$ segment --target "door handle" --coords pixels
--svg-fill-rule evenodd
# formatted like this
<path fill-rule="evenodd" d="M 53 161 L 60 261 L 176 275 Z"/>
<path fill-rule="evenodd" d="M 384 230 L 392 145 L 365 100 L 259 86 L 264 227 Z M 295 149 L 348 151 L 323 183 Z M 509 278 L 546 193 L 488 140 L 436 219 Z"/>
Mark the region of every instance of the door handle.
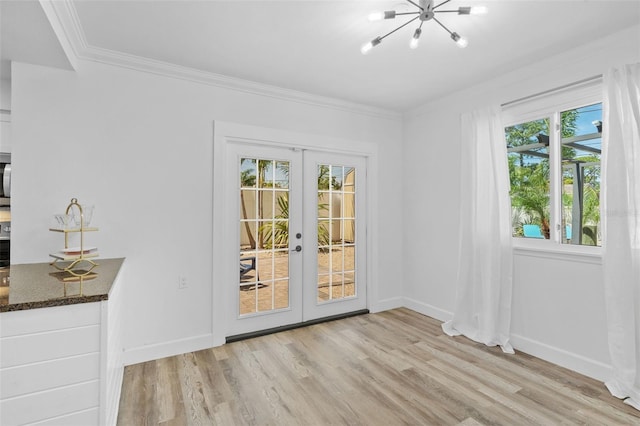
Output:
<path fill-rule="evenodd" d="M 292 250 L 290 251 L 295 252 L 293 251 L 297 252 L 301 252 L 302 251 L 302 247 L 299 245 L 298 245 Z"/>

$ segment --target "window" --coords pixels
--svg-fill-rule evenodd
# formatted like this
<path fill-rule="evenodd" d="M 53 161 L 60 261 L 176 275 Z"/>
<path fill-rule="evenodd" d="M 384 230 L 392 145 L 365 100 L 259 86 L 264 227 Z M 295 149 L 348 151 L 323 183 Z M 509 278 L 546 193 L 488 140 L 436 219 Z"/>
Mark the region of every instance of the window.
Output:
<path fill-rule="evenodd" d="M 522 119 L 516 114 L 511 115 L 514 124 L 508 125 L 505 129 L 509 170 L 513 236 L 517 238 L 547 240 L 560 244 L 601 246 L 600 205 L 601 174 L 600 169 L 602 118 L 602 104 L 598 102 L 582 102 L 567 108 L 566 99 L 564 105 L 544 111 L 521 113 Z M 520 111 L 526 110 L 526 106 L 520 105 Z"/>

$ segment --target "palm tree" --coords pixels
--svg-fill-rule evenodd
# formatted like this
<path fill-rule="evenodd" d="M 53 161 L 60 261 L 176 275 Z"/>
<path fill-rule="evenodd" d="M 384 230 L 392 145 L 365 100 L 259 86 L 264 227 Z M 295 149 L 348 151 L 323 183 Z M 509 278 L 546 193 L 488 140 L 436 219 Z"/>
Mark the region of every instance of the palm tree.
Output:
<path fill-rule="evenodd" d="M 250 158 L 241 158 L 241 168 L 245 167 L 241 172 L 241 187 L 245 187 L 258 189 L 256 197 L 257 207 L 257 220 L 264 218 L 264 192 L 259 189 L 278 186 L 278 184 L 267 178 L 267 173 L 275 168 L 283 173 L 288 180 L 289 168 L 289 163 L 276 161 Z M 245 220 L 244 225 L 249 241 L 251 249 L 262 248 L 265 246 L 265 239 L 264 226 L 259 227 L 257 233 L 257 242 L 253 235 L 249 222 Z M 241 191 L 241 198 L 242 218 L 247 219 L 246 201 L 244 195 L 244 191 Z"/>
<path fill-rule="evenodd" d="M 277 198 L 276 202 L 279 213 L 273 217 L 278 220 L 271 222 L 267 222 L 259 228 L 259 232 L 264 235 L 268 243 L 269 248 L 286 246 L 289 241 L 289 202 L 288 193 L 284 193 Z M 334 189 L 341 187 L 334 176 L 329 177 L 330 168 L 326 165 L 320 165 L 318 172 L 318 181 L 317 185 L 319 190 L 328 190 L 330 181 Z M 330 237 L 329 230 L 320 222 L 318 222 L 317 229 L 317 241 L 319 246 L 327 246 L 330 242 Z M 320 212 L 328 211 L 328 204 L 322 203 L 318 199 L 318 216 L 321 216 Z M 288 162 L 283 172 L 288 175 Z"/>
<path fill-rule="evenodd" d="M 550 172 L 547 148 L 538 148 L 528 152 L 510 153 L 508 158 L 509 162 L 509 174 L 511 186 L 511 194 L 512 208 L 519 212 L 517 216 L 525 223 L 536 223 L 540 225 L 543 235 L 548 239 L 550 235 Z M 515 147 L 542 142 L 548 143 L 549 119 L 541 119 L 512 126 L 505 129 L 505 134 L 508 147 Z M 561 113 L 561 138 L 572 137 L 576 133 L 578 113 L 575 109 Z M 577 155 L 573 148 L 562 146 L 562 160 L 571 160 Z M 521 229 L 522 223 L 513 225 Z"/>
<path fill-rule="evenodd" d="M 254 187 L 256 180 L 256 175 L 252 174 L 250 169 L 248 170 L 241 170 L 241 187 Z M 250 248 L 255 250 L 256 246 L 256 242 L 251 231 L 251 228 L 248 221 L 245 221 L 244 224 L 247 235 L 249 240 Z M 247 219 L 246 203 L 243 190 L 240 191 L 242 214 L 242 218 Z M 241 165 L 245 163 L 249 159 L 243 158 L 241 161 Z"/>

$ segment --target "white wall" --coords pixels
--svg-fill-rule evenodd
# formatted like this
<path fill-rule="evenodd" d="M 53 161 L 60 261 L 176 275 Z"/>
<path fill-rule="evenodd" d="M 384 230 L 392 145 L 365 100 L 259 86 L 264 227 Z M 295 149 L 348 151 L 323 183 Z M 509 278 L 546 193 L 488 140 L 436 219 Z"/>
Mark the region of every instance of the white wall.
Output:
<path fill-rule="evenodd" d="M 2 77 L 0 80 L 0 110 L 4 110 L 11 111 L 11 81 Z"/>
<path fill-rule="evenodd" d="M 402 122 L 399 117 L 373 115 L 253 94 L 90 62 L 81 62 L 76 73 L 14 62 L 12 71 L 13 179 L 12 263 L 47 262 L 48 253 L 62 246 L 61 236 L 47 231 L 52 213 L 62 212 L 73 196 L 82 203 L 95 204 L 94 223 L 101 231 L 87 236 L 87 244 L 99 246 L 102 257 L 126 257 L 125 296 L 125 344 L 129 363 L 207 347 L 225 337 L 212 335 L 212 190 L 213 120 L 220 120 L 378 144 L 379 159 L 378 199 L 385 200 L 376 213 L 378 219 L 379 257 L 385 261 L 373 268 L 379 286 L 373 289 L 370 308 L 376 310 L 401 301 L 402 264 L 401 235 L 397 206 L 402 203 L 402 191 L 397 187 L 401 173 Z M 187 276 L 188 289 L 178 290 L 178 275 Z"/>
<path fill-rule="evenodd" d="M 404 293 L 406 305 L 442 320 L 449 319 L 453 312 L 458 264 L 459 175 L 461 146 L 459 123 L 460 114 L 491 103 L 499 104 L 601 74 L 612 64 L 640 62 L 640 27 L 636 26 L 558 56 L 541 60 L 532 66 L 512 72 L 422 106 L 408 114 L 405 121 L 404 170 L 406 194 L 421 194 L 405 198 L 404 220 L 405 226 L 405 284 Z M 519 252 L 515 258 L 512 331 L 513 344 L 520 349 L 598 378 L 606 377 L 609 360 L 607 349 L 601 266 L 598 260 L 581 263 L 579 258 L 566 260 L 543 258 Z"/>

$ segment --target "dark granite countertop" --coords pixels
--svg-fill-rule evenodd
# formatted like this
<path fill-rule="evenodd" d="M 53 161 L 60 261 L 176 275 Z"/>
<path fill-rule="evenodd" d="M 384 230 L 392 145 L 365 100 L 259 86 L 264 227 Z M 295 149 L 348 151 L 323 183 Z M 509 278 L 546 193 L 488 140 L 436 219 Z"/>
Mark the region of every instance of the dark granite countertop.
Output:
<path fill-rule="evenodd" d="M 79 282 L 65 282 L 51 274 L 59 272 L 56 268 L 48 263 L 20 264 L 10 266 L 10 273 L 9 286 L 0 286 L 0 312 L 14 311 L 92 302 L 106 300 L 125 258 L 105 259 L 93 259 L 98 265 L 91 272 L 95 273 L 94 278 L 84 278 L 82 284 L 82 290 Z"/>

